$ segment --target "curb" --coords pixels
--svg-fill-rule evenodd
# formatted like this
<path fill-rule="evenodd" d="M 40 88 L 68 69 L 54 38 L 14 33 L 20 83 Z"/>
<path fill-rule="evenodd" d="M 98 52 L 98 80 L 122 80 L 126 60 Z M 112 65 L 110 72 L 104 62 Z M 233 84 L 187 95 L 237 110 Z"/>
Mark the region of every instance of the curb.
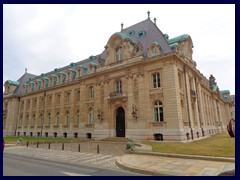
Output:
<path fill-rule="evenodd" d="M 136 168 L 123 163 L 120 158 L 122 157 L 118 157 L 115 163 L 119 168 L 129 171 L 133 172 L 138 173 L 149 175 L 158 176 L 177 176 L 175 175 L 169 174 L 157 172 L 158 171 L 149 171 L 142 169 Z"/>
<path fill-rule="evenodd" d="M 134 151 L 132 152 L 128 152 L 131 154 L 149 155 L 154 156 L 171 157 L 176 158 L 195 159 L 202 160 L 217 161 L 226 162 L 230 162 L 235 163 L 235 158 L 221 157 L 202 156 L 192 155 L 175 154 L 167 153 L 162 153 L 150 152 Z"/>

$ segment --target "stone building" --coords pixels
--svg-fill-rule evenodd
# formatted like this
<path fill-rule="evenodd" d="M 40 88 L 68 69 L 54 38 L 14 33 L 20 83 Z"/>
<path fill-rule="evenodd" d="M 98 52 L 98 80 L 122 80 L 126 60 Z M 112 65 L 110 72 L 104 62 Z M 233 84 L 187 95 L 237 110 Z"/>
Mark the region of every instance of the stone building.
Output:
<path fill-rule="evenodd" d="M 84 60 L 73 63 L 61 68 L 56 68 L 50 72 L 34 75 L 26 72 L 16 81 L 9 80 L 5 82 L 5 91 L 3 97 L 3 124 L 5 136 L 32 136 L 55 137 L 84 137 L 100 139 L 107 137 L 126 137 L 134 139 L 149 140 L 154 139 L 158 140 L 181 141 L 189 139 L 195 139 L 226 130 L 226 122 L 232 117 L 228 107 L 230 102 L 223 99 L 213 76 L 208 79 L 196 68 L 196 62 L 192 59 L 193 49 L 193 43 L 191 37 L 186 34 L 170 39 L 167 34 L 163 34 L 156 24 L 156 18 L 152 23 L 149 12 L 147 19 L 125 29 L 121 24 L 121 31 L 113 34 L 107 41 L 105 48 L 101 54 L 91 56 Z"/>

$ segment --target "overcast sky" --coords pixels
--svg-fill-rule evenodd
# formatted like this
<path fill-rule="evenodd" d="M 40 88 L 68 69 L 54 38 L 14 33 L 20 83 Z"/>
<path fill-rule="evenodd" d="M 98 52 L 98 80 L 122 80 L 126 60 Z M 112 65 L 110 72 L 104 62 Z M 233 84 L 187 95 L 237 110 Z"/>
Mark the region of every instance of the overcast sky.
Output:
<path fill-rule="evenodd" d="M 215 77 L 220 90 L 230 89 L 231 94 L 235 94 L 235 5 L 164 5 L 159 4 L 155 5 L 129 5 L 45 5 L 15 5 L 3 4 L 3 83 L 9 79 L 16 81 L 22 76 L 27 68 L 29 73 L 37 75 L 51 71 L 57 67 L 62 67 L 87 58 L 92 55 L 100 54 L 103 50 L 110 36 L 121 29 L 121 23 L 123 23 L 125 28 L 144 20 L 147 19 L 147 11 L 151 11 L 150 18 L 157 17 L 157 25 L 160 30 L 171 38 L 184 34 L 190 34 L 194 45 L 193 52 L 193 58 L 197 63 L 197 67 L 208 79 L 211 73 Z"/>

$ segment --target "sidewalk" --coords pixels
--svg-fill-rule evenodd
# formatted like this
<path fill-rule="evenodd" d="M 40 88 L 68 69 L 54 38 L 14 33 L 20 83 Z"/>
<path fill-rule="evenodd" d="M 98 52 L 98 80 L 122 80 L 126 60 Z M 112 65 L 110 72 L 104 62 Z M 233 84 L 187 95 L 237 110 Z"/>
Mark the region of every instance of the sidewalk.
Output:
<path fill-rule="evenodd" d="M 12 145 L 8 144 L 3 152 L 6 153 L 16 154 L 27 157 L 34 157 L 75 164 L 90 164 L 94 166 L 117 169 L 121 168 L 127 170 L 139 173 L 151 175 L 162 176 L 166 175 L 169 176 L 216 176 L 223 172 L 235 170 L 235 158 L 220 158 L 197 156 L 187 155 L 183 155 L 160 153 L 154 153 L 150 147 L 146 145 L 142 145 L 141 147 L 137 147 L 133 153 L 120 156 L 98 154 L 91 154 L 68 151 L 52 150 L 37 148 L 28 148 L 24 146 L 13 144 Z"/>
<path fill-rule="evenodd" d="M 140 173 L 151 175 L 164 176 L 216 176 L 223 172 L 229 171 L 231 170 L 235 170 L 235 160 L 231 162 L 230 158 L 226 158 L 226 161 L 219 161 L 219 159 L 213 160 L 202 160 L 200 156 L 199 160 L 197 156 L 193 159 L 189 157 L 184 158 L 184 156 L 180 156 L 180 158 L 174 157 L 167 157 L 167 155 L 162 156 L 158 156 L 154 152 L 151 156 L 150 153 L 136 153 L 132 154 L 128 154 L 118 157 L 116 164 L 123 169 L 135 172 Z M 224 158 L 221 159 L 224 160 Z"/>

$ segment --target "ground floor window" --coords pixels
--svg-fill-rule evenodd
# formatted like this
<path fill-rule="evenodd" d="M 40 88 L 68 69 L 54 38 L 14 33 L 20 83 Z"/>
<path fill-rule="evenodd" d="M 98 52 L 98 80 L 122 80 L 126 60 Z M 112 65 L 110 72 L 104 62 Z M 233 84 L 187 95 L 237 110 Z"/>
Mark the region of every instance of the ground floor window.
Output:
<path fill-rule="evenodd" d="M 163 112 L 163 105 L 161 101 L 157 100 L 156 102 L 155 100 L 154 107 L 154 120 L 155 122 L 159 122 L 164 121 Z"/>

